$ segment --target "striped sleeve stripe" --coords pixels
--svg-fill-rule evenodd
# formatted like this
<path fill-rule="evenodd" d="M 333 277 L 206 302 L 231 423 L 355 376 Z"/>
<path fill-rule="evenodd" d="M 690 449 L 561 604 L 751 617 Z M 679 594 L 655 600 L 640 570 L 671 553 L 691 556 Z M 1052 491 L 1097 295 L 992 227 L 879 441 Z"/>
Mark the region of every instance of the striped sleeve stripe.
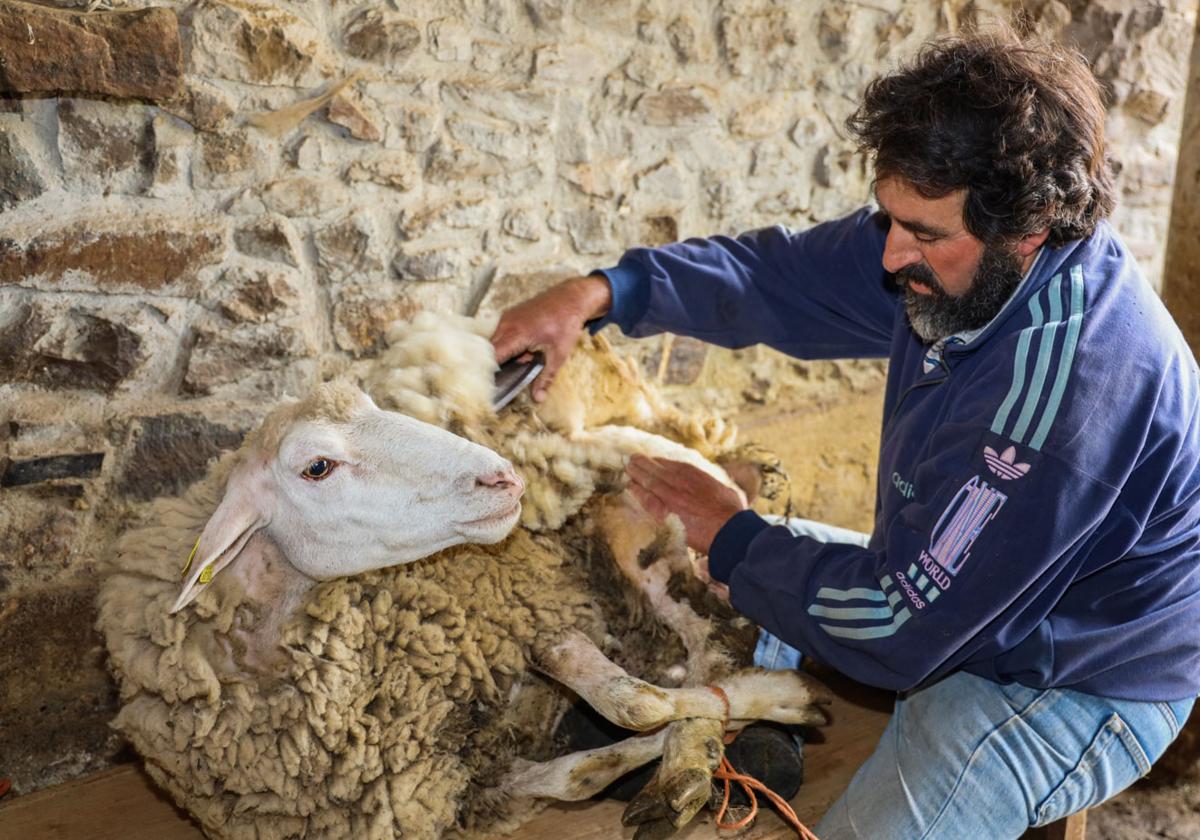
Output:
<path fill-rule="evenodd" d="M 854 600 L 886 601 L 886 596 L 880 589 L 854 588 L 846 590 L 841 590 L 828 587 L 821 587 L 816 594 L 816 599 L 823 600 L 841 601 Z"/>
<path fill-rule="evenodd" d="M 1022 442 L 1041 396 L 1045 382 L 1057 330 L 1061 323 L 1062 315 L 1061 293 L 1062 281 L 1061 275 L 1056 275 L 1051 282 L 1049 299 L 1050 311 L 1049 320 L 1042 328 L 1039 338 L 1038 353 L 1032 378 L 1022 408 L 1011 438 L 1017 442 Z"/>
<path fill-rule="evenodd" d="M 1046 438 L 1058 412 L 1072 365 L 1082 323 L 1083 314 L 1084 292 L 1082 267 L 1077 265 L 1071 268 L 1071 313 L 1068 319 L 1064 346 L 1053 386 L 1042 418 L 1030 442 L 1032 448 L 1039 451 Z"/>
<path fill-rule="evenodd" d="M 892 635 L 912 616 L 907 607 L 896 614 L 890 624 L 867 627 L 858 627 L 850 628 L 826 625 L 820 625 L 825 632 L 832 636 L 858 640 L 868 640 L 888 637 Z"/>
<path fill-rule="evenodd" d="M 1026 359 L 1033 334 L 1040 329 L 1042 318 L 1041 310 L 1037 303 L 1036 295 L 1029 304 L 1033 317 L 1033 324 L 1021 331 L 1016 352 L 1012 384 L 994 419 L 991 429 L 994 434 L 1003 434 L 1003 430 L 1008 421 L 1008 417 L 1024 386 Z"/>
<path fill-rule="evenodd" d="M 861 587 L 844 590 L 824 587 L 818 590 L 817 599 L 842 603 L 851 600 L 865 600 L 879 605 L 856 607 L 832 606 L 814 603 L 808 607 L 807 614 L 833 622 L 886 622 L 863 626 L 848 626 L 823 623 L 819 625 L 827 634 L 840 638 L 857 639 L 870 639 L 883 638 L 891 635 L 909 619 L 910 615 L 907 607 L 896 610 L 903 597 L 895 588 L 890 576 L 880 577 L 881 589 L 872 589 Z"/>
<path fill-rule="evenodd" d="M 1024 399 L 1009 437 L 1017 443 L 1024 443 L 1036 418 L 1037 422 L 1027 444 L 1039 451 L 1056 419 L 1071 369 L 1083 318 L 1084 292 L 1082 268 L 1074 265 L 1070 270 L 1070 314 L 1063 318 L 1063 278 L 1061 274 L 1054 276 L 1046 288 L 1029 300 L 1032 324 L 1021 331 L 1015 354 L 1012 383 L 993 420 L 990 431 L 1003 436 L 1012 412 L 1023 393 Z M 1038 419 L 1037 409 L 1046 386 L 1055 346 L 1061 335 L 1063 339 L 1057 368 L 1046 404 Z M 1026 381 L 1034 336 L 1039 340 L 1031 377 Z M 1050 316 L 1044 322 L 1041 298 L 1045 294 Z"/>

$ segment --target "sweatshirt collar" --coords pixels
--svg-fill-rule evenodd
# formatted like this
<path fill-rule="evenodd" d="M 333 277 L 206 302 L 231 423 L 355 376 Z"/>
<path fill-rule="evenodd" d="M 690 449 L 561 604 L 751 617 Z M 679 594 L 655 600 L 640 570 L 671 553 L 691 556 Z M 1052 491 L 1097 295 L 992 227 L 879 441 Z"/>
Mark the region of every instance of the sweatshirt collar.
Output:
<path fill-rule="evenodd" d="M 1027 291 L 1037 284 L 1036 278 L 1041 274 L 1040 270 L 1048 260 L 1047 255 L 1051 250 L 1048 246 L 1042 245 L 1019 283 L 994 317 L 983 326 L 970 330 L 962 331 L 938 340 L 927 348 L 922 361 L 923 372 L 928 373 L 939 366 L 946 349 L 951 347 L 966 350 L 974 349 L 973 344 L 983 335 L 992 331 L 993 326 L 1006 317 L 1015 303 L 1024 298 Z"/>

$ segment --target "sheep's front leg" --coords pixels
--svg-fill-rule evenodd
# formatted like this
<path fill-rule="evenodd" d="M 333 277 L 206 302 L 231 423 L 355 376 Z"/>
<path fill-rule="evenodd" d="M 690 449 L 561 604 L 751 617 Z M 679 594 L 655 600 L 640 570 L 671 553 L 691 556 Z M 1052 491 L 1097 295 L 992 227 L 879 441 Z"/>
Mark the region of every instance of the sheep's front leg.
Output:
<path fill-rule="evenodd" d="M 535 652 L 534 663 L 539 670 L 572 689 L 608 720 L 626 728 L 642 732 L 671 721 L 692 718 L 744 721 L 764 719 L 790 724 L 822 724 L 827 721 L 821 707 L 830 702 L 831 697 L 827 689 L 814 679 L 797 671 L 781 670 L 746 669 L 714 682 L 728 699 L 728 707 L 720 693 L 707 688 L 662 688 L 633 677 L 611 660 L 582 632 L 571 627 L 557 642 L 544 646 Z"/>
<path fill-rule="evenodd" d="M 726 716 L 723 700 L 706 688 L 662 688 L 633 677 L 611 660 L 583 633 L 573 628 L 566 631 L 558 641 L 535 651 L 534 663 L 537 668 L 573 690 L 607 719 L 625 728 L 641 731 L 652 729 L 669 721 L 693 717 L 702 717 L 721 720 Z"/>

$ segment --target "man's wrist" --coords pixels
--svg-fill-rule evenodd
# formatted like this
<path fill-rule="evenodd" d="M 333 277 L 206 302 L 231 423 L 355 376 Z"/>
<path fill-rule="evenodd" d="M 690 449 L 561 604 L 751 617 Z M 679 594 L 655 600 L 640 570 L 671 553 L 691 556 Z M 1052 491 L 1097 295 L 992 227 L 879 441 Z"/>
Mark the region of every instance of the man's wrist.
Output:
<path fill-rule="evenodd" d="M 608 279 L 602 274 L 593 274 L 574 278 L 568 282 L 577 298 L 579 303 L 579 310 L 583 324 L 605 316 L 609 311 L 612 304 L 612 290 Z"/>
<path fill-rule="evenodd" d="M 709 572 L 712 578 L 718 582 L 728 584 L 734 569 L 746 556 L 750 543 L 760 533 L 771 525 L 750 508 L 737 513 L 728 520 L 717 533 L 712 542 L 709 553 Z"/>

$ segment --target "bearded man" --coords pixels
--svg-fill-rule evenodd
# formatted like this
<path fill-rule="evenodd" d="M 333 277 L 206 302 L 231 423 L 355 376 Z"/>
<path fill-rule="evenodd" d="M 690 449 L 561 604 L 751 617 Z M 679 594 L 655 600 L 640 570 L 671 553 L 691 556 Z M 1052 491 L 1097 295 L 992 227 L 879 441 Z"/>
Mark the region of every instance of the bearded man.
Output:
<path fill-rule="evenodd" d="M 906 66 L 871 83 L 848 126 L 874 161 L 877 206 L 799 233 L 780 227 L 627 252 L 616 267 L 566 282 L 504 314 L 492 340 L 501 361 L 532 349 L 544 351 L 548 368 L 534 388 L 536 400 L 584 329 L 616 324 L 631 337 L 670 331 L 733 348 L 762 342 L 798 358 L 889 358 L 874 531 L 860 535 L 802 520 L 770 523 L 745 507 L 734 493 L 686 465 L 636 458 L 627 467 L 633 492 L 651 513 L 681 517 L 692 548 L 708 557 L 698 573 L 762 628 L 758 657 L 768 667 L 796 666 L 801 650 L 861 682 L 899 692 L 892 721 L 876 749 L 816 829 L 821 838 L 1009 838 L 1107 799 L 1146 773 L 1178 732 L 1200 690 L 1200 405 L 1196 364 L 1181 334 L 1106 219 L 1115 204 L 1098 85 L 1083 61 L 1062 48 L 995 32 L 933 42 Z"/>

